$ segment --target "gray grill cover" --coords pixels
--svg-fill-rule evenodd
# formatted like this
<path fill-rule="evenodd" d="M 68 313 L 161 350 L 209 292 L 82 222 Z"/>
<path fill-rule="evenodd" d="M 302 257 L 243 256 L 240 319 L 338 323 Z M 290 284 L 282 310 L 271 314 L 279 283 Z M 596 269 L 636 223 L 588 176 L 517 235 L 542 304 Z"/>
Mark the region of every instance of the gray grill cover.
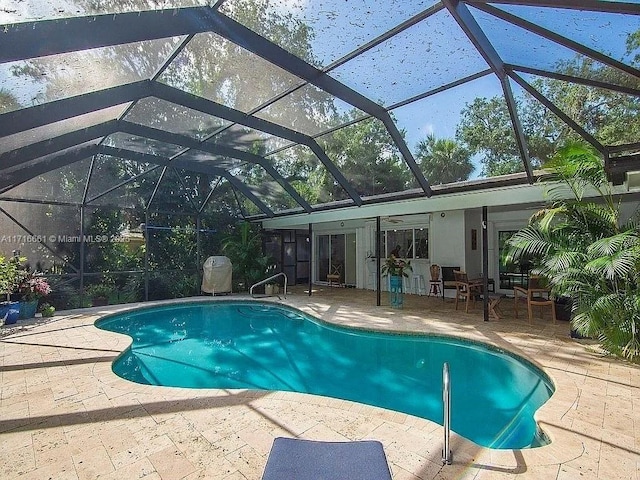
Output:
<path fill-rule="evenodd" d="M 211 256 L 206 259 L 203 268 L 203 276 L 201 290 L 206 293 L 216 294 L 223 293 L 232 293 L 232 264 L 229 258 L 225 256 Z"/>

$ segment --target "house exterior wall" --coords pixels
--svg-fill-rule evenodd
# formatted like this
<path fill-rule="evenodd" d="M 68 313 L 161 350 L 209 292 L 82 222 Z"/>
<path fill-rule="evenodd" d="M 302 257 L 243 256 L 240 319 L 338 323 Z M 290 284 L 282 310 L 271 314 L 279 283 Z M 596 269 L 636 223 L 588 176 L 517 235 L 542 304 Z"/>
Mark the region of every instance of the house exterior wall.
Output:
<path fill-rule="evenodd" d="M 375 289 L 375 279 L 371 272 L 375 272 L 375 240 L 376 216 L 381 216 L 381 230 L 394 227 L 389 221 L 390 215 L 396 222 L 397 228 L 425 227 L 429 229 L 429 259 L 412 260 L 413 272 L 422 274 L 427 284 L 430 277 L 429 266 L 434 263 L 443 266 L 459 266 L 473 276 L 481 275 L 482 269 L 482 204 L 488 207 L 487 233 L 488 237 L 488 277 L 495 279 L 497 288 L 499 281 L 498 265 L 499 259 L 498 234 L 499 230 L 517 230 L 527 225 L 530 216 L 546 202 L 544 190 L 538 185 L 522 185 L 482 191 L 459 193 L 429 198 L 409 200 L 322 212 L 306 215 L 277 218 L 263 221 L 264 228 L 306 228 L 309 221 L 313 223 L 314 234 L 356 232 L 356 287 L 361 288 Z M 623 201 L 622 210 L 624 220 L 634 216 L 640 205 L 639 195 L 626 195 L 621 191 Z M 472 230 L 476 230 L 476 250 L 472 245 Z M 386 279 L 382 278 L 382 288 L 386 289 Z"/>
<path fill-rule="evenodd" d="M 452 210 L 450 211 L 434 212 L 429 233 L 432 254 L 431 259 L 431 263 L 441 266 L 459 266 L 464 269 L 465 268 L 464 225 L 465 216 L 463 210 Z"/>
<path fill-rule="evenodd" d="M 464 240 L 465 270 L 471 278 L 479 277 L 482 273 L 482 209 L 478 208 L 465 210 Z M 475 242 L 471 240 L 475 231 Z"/>

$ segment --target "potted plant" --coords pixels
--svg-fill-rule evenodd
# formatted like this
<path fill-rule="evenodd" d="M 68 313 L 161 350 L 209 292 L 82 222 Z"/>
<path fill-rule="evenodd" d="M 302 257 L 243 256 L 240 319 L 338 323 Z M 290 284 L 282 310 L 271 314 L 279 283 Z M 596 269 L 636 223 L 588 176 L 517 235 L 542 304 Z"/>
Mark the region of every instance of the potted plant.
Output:
<path fill-rule="evenodd" d="M 109 304 L 109 299 L 112 294 L 114 290 L 114 286 L 108 282 L 99 283 L 90 285 L 85 289 L 86 295 L 91 298 L 91 302 L 92 306 L 105 306 Z"/>
<path fill-rule="evenodd" d="M 571 144 L 560 150 L 548 165 L 550 172 L 542 181 L 553 181 L 547 189 L 551 202 L 532 216 L 529 225 L 512 236 L 508 243 L 508 256 L 516 260 L 529 256 L 536 262 L 533 272 L 547 277 L 554 298 L 565 297 L 570 305 L 572 327 L 578 335 L 598 338 L 603 348 L 609 352 L 635 361 L 640 360 L 640 285 L 640 227 L 634 219 L 623 221 L 619 203 L 615 199 L 599 154 L 587 145 Z M 595 195 L 596 200 L 586 200 L 586 194 Z"/>
<path fill-rule="evenodd" d="M 10 300 L 11 295 L 16 289 L 23 271 L 22 264 L 26 259 L 16 256 L 9 258 L 0 255 L 0 294 L 5 295 L 6 301 L 0 302 L 0 319 L 3 319 L 5 324 L 13 324 L 17 322 L 19 314 L 19 302 Z"/>
<path fill-rule="evenodd" d="M 40 299 L 51 293 L 51 288 L 46 278 L 37 273 L 27 272 L 23 275 L 16 291 L 20 294 L 20 318 L 23 319 L 31 318 L 35 316 Z"/>
<path fill-rule="evenodd" d="M 396 247 L 387 258 L 382 266 L 381 271 L 383 276 L 398 277 L 401 279 L 404 277 L 408 278 L 408 272 L 412 272 L 412 268 L 410 262 L 405 260 L 398 257 L 399 248 Z"/>
<path fill-rule="evenodd" d="M 390 303 L 392 307 L 401 308 L 403 304 L 403 279 L 409 276 L 407 273 L 413 271 L 409 261 L 399 258 L 400 246 L 397 246 L 386 259 L 382 267 L 381 272 L 384 277 L 388 276 L 390 277 L 389 281 Z"/>
<path fill-rule="evenodd" d="M 265 294 L 268 295 L 278 295 L 280 291 L 280 287 L 278 283 L 271 282 L 264 284 Z"/>
<path fill-rule="evenodd" d="M 55 311 L 55 307 L 54 307 L 48 303 L 44 302 L 40 306 L 39 310 L 42 315 L 42 317 L 51 317 L 53 316 Z"/>

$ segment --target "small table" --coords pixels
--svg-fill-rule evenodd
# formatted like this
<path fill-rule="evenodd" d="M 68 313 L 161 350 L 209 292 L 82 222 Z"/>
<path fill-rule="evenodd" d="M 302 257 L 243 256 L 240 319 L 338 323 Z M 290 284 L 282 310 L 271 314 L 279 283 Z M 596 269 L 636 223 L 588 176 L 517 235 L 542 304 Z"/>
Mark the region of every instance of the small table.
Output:
<path fill-rule="evenodd" d="M 488 298 L 489 314 L 495 318 L 496 320 L 500 320 L 500 316 L 498 312 L 498 307 L 502 300 L 507 295 L 493 293 L 489 293 L 487 296 Z"/>
<path fill-rule="evenodd" d="M 507 295 L 495 293 L 495 280 L 490 277 L 487 281 L 487 287 L 488 285 L 487 293 L 489 312 L 490 316 L 500 321 L 500 317 L 498 307 L 502 300 Z M 484 282 L 484 278 L 480 277 L 470 281 L 477 285 L 482 289 Z"/>

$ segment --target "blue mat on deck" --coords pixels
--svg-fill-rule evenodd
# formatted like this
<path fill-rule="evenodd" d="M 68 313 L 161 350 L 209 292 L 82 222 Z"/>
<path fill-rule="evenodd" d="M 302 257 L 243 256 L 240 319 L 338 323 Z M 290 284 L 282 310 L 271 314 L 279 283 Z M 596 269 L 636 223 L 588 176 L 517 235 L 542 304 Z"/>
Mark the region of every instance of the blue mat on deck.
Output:
<path fill-rule="evenodd" d="M 376 441 L 328 442 L 279 437 L 274 440 L 263 475 L 262 480 L 392 480 L 389 468 L 382 444 Z"/>

